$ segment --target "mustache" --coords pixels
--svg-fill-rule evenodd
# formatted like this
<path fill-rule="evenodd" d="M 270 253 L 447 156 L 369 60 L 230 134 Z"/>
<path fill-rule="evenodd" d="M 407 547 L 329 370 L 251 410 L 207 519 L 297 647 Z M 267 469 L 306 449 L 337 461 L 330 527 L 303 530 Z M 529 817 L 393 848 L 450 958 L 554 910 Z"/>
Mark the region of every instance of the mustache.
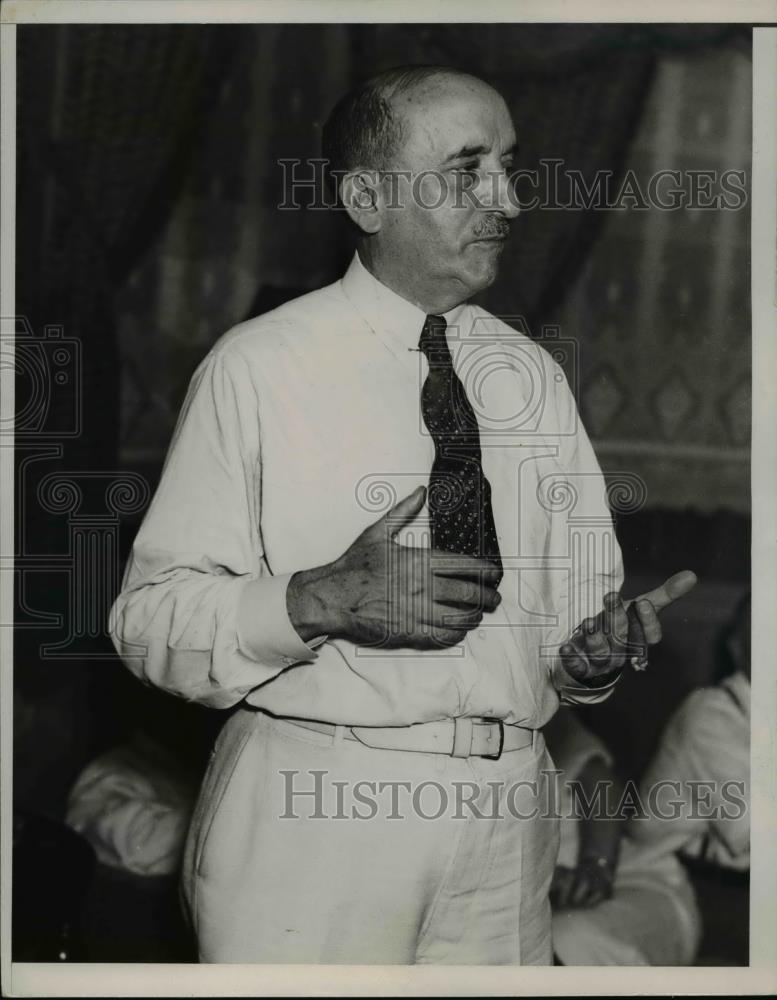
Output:
<path fill-rule="evenodd" d="M 482 239 L 499 238 L 504 239 L 508 237 L 510 233 L 510 224 L 508 220 L 501 216 L 486 216 L 474 227 L 474 234 L 476 239 Z"/>

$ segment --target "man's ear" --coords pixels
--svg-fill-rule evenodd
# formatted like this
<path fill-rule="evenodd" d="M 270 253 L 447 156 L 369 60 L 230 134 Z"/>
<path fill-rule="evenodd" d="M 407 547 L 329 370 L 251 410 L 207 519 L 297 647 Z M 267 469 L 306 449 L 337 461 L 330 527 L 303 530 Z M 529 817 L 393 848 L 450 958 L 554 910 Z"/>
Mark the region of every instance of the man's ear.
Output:
<path fill-rule="evenodd" d="M 373 234 L 382 228 L 382 205 L 383 199 L 379 172 L 372 170 L 360 169 L 346 174 L 343 178 L 340 189 L 341 201 L 350 218 L 364 233 Z"/>

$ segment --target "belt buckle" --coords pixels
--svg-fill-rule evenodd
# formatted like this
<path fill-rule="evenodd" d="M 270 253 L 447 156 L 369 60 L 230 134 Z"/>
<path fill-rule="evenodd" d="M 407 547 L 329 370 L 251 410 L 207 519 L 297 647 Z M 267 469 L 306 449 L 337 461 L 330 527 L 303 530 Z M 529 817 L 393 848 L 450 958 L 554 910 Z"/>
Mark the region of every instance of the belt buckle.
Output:
<path fill-rule="evenodd" d="M 482 759 L 493 760 L 498 760 L 501 758 L 504 746 L 504 740 L 505 736 L 504 727 L 504 723 L 502 719 L 485 719 L 489 724 L 496 723 L 499 728 L 499 746 L 497 752 L 494 754 L 485 754 L 481 755 Z"/>

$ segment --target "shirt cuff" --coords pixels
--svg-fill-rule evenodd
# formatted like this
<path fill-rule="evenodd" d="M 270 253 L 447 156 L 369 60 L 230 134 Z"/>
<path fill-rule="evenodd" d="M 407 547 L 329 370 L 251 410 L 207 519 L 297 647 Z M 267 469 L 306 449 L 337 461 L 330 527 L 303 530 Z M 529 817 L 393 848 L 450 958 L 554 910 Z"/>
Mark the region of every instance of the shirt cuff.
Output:
<path fill-rule="evenodd" d="M 304 642 L 294 628 L 288 614 L 286 603 L 286 592 L 292 574 L 260 577 L 247 583 L 240 600 L 237 616 L 237 638 L 240 651 L 255 661 L 273 666 L 284 667 L 317 658 L 316 648 L 326 641 L 327 635 L 317 637 L 308 643 Z"/>
<path fill-rule="evenodd" d="M 552 682 L 559 694 L 562 703 L 574 705 L 594 704 L 607 700 L 621 676 L 621 671 L 616 675 L 614 679 L 605 685 L 594 687 L 585 685 L 578 681 L 565 670 L 559 658 L 555 658 L 551 671 Z"/>

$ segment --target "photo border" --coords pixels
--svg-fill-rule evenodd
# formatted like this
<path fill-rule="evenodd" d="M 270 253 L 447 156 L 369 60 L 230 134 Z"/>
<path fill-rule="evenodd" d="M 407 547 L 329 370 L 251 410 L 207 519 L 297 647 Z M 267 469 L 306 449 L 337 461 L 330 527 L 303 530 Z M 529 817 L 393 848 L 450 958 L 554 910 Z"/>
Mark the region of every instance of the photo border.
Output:
<path fill-rule="evenodd" d="M 0 317 L 14 317 L 14 284 L 16 72 L 15 48 L 16 24 L 96 22 L 119 23 L 255 22 L 500 22 L 595 23 L 630 22 L 756 23 L 753 41 L 753 144 L 751 222 L 753 350 L 752 523 L 753 632 L 752 771 L 751 964 L 749 968 L 597 968 L 467 967 L 139 965 L 11 963 L 10 940 L 12 809 L 12 629 L 0 627 L 0 777 L 2 781 L 0 931 L 0 960 L 4 996 L 194 996 L 521 995 L 752 994 L 777 992 L 777 858 L 777 769 L 775 765 L 775 731 L 777 727 L 777 684 L 773 675 L 777 640 L 777 452 L 774 433 L 777 428 L 777 180 L 777 27 L 777 5 L 770 0 L 700 2 L 696 0 L 602 0 L 572 4 L 569 0 L 437 0 L 370 0 L 201 0 L 8 0 L 0 9 L 0 54 L 2 58 L 0 221 L 3 236 L 0 254 Z M 13 456 L 11 447 L 0 447 L 0 552 L 13 551 Z M 6 420 L 14 408 L 13 370 L 0 370 L 0 417 Z M 12 573 L 0 574 L 0 621 L 12 621 Z"/>

